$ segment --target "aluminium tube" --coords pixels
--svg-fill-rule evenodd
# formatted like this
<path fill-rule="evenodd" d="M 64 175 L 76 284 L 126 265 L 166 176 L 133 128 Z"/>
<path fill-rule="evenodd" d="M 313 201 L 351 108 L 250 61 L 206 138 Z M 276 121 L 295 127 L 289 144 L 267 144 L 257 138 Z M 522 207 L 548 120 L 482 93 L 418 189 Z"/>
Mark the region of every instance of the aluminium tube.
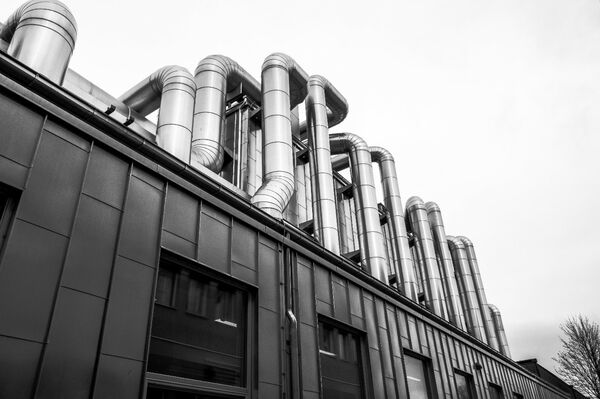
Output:
<path fill-rule="evenodd" d="M 387 277 L 388 263 L 385 245 L 379 217 L 370 151 L 365 141 L 357 135 L 350 133 L 336 133 L 330 135 L 331 154 L 347 153 L 350 157 L 352 181 L 354 189 L 354 199 L 356 206 L 356 213 L 362 266 L 367 266 L 372 276 L 388 285 Z"/>
<path fill-rule="evenodd" d="M 200 61 L 195 69 L 196 97 L 193 116 L 192 153 L 192 166 L 199 164 L 216 173 L 220 172 L 223 166 L 224 158 L 224 137 L 226 100 L 227 92 L 236 86 L 241 84 L 244 91 L 255 101 L 260 103 L 260 84 L 236 62 L 227 57 L 220 55 L 211 55 Z"/>
<path fill-rule="evenodd" d="M 268 56 L 263 63 L 261 77 L 262 105 L 263 155 L 263 183 L 251 199 L 251 203 L 261 209 L 268 214 L 278 219 L 282 219 L 284 211 L 293 195 L 295 187 L 294 170 L 294 161 L 295 155 L 292 143 L 291 109 L 306 98 L 306 84 L 308 80 L 308 75 L 291 57 L 280 53 L 275 53 Z"/>
<path fill-rule="evenodd" d="M 467 237 L 461 236 L 455 237 L 460 240 L 464 245 L 473 278 L 474 286 L 479 304 L 482 314 L 482 318 L 484 322 L 484 326 L 488 340 L 489 345 L 493 348 L 497 350 L 499 349 L 498 341 L 492 319 L 491 311 L 489 309 L 485 292 L 473 244 Z"/>
<path fill-rule="evenodd" d="M 193 114 L 196 86 L 192 76 L 185 68 L 177 66 L 165 66 L 155 72 L 122 95 L 119 100 L 144 116 L 159 108 L 159 114 L 156 133 L 157 144 L 164 149 L 186 163 L 190 163 L 190 153 L 192 132 Z"/>
<path fill-rule="evenodd" d="M 0 39 L 10 43 L 7 50 L 8 54 L 29 67 L 43 75 L 56 84 L 62 84 L 75 44 L 77 36 L 77 26 L 74 16 L 64 4 L 55 0 L 32 0 L 25 3 L 14 12 L 0 29 Z"/>
<path fill-rule="evenodd" d="M 467 324 L 468 332 L 476 338 L 483 342 L 487 343 L 484 327 L 471 272 L 466 251 L 462 241 L 452 236 L 446 236 L 447 240 L 452 256 L 454 267 L 459 279 L 460 296 Z"/>
<path fill-rule="evenodd" d="M 428 308 L 435 314 L 446 319 L 448 318 L 442 282 L 435 252 L 431 230 L 425 206 L 421 198 L 414 196 L 407 201 L 406 207 L 408 216 L 408 221 L 415 238 L 418 242 L 417 248 L 419 252 L 419 257 L 422 263 L 425 274 L 423 277 L 426 296 L 425 301 Z"/>
<path fill-rule="evenodd" d="M 439 206 L 433 202 L 427 202 L 425 205 L 433 236 L 434 245 L 441 265 L 443 283 L 445 287 L 446 301 L 448 306 L 450 321 L 459 328 L 465 330 L 464 316 L 460 300 L 453 263 L 446 236 L 443 220 Z"/>
<path fill-rule="evenodd" d="M 496 333 L 498 341 L 499 349 L 500 353 L 510 358 L 511 358 L 511 355 L 504 328 L 501 314 L 498 308 L 494 305 L 488 303 L 488 307 L 491 313 L 492 318 Z"/>
<path fill-rule="evenodd" d="M 336 196 L 332 171 L 331 157 L 329 139 L 329 125 L 327 117 L 327 108 L 336 103 L 340 110 L 339 114 L 342 119 L 346 116 L 348 107 L 346 100 L 328 80 L 318 75 L 312 75 L 307 82 L 306 113 L 308 132 L 308 146 L 310 158 L 311 172 L 312 203 L 315 238 L 327 249 L 337 254 L 340 253 L 337 215 L 336 208 Z M 333 98 L 329 102 L 327 97 Z"/>
<path fill-rule="evenodd" d="M 388 150 L 380 147 L 370 147 L 371 159 L 379 165 L 384 198 L 384 203 L 390 215 L 389 223 L 391 230 L 391 240 L 396 249 L 392 253 L 397 254 L 397 259 L 393 259 L 399 284 L 403 293 L 412 300 L 417 301 L 417 291 L 413 260 L 410 250 L 406 228 L 406 224 L 400 194 L 394 158 Z"/>

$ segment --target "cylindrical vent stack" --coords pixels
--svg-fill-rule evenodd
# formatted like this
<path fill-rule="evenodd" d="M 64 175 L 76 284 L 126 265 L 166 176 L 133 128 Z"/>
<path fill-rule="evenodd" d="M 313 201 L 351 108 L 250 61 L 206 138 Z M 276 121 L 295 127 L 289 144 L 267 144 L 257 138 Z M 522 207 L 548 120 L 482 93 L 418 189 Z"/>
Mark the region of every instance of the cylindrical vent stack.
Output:
<path fill-rule="evenodd" d="M 491 312 L 493 322 L 498 340 L 500 352 L 511 359 L 511 355 L 505 332 L 500 311 L 497 307 L 491 304 L 488 304 L 489 309 Z"/>

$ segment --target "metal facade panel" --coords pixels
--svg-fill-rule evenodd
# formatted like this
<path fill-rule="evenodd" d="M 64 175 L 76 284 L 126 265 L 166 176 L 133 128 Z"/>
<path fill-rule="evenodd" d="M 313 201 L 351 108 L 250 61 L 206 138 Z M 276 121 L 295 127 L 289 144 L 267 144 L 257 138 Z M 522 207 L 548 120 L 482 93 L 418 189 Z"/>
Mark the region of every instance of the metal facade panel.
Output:
<path fill-rule="evenodd" d="M 335 318 L 348 323 L 350 322 L 350 316 L 349 309 L 348 296 L 346 284 L 346 281 L 337 277 L 338 276 L 333 275 L 332 278 L 333 284 L 334 312 Z"/>
<path fill-rule="evenodd" d="M 280 361 L 280 342 L 279 338 L 280 322 L 280 316 L 276 313 L 266 309 L 259 307 L 258 312 L 258 326 L 259 330 L 258 339 L 258 376 L 259 382 L 265 382 L 271 384 L 279 385 L 281 368 Z"/>
<path fill-rule="evenodd" d="M 240 222 L 234 221 L 233 224 L 232 234 L 231 255 L 232 261 L 236 262 L 252 270 L 256 270 L 258 234 L 254 229 Z"/>
<path fill-rule="evenodd" d="M 38 362 L 43 345 L 41 344 L 3 336 L 0 335 L 0 371 L 0 398 L 30 398 L 35 384 L 36 373 Z"/>
<path fill-rule="evenodd" d="M 124 198 L 127 186 L 130 167 L 128 163 L 97 145 L 92 148 L 85 180 L 82 192 L 99 200 L 117 209 L 123 209 Z"/>
<path fill-rule="evenodd" d="M 279 253 L 278 251 L 261 243 L 259 246 L 259 253 L 258 257 L 259 261 L 258 276 L 259 285 L 258 300 L 259 306 L 274 312 L 279 312 L 280 308 L 280 276 Z M 276 331 L 274 330 L 266 330 L 269 331 Z"/>
<path fill-rule="evenodd" d="M 143 362 L 109 355 L 101 354 L 98 363 L 97 375 L 94 388 L 93 399 L 99 399 L 136 398 L 140 397 L 140 390 L 142 378 L 143 366 Z"/>
<path fill-rule="evenodd" d="M 231 237 L 230 218 L 224 219 L 214 212 L 212 207 L 203 202 L 200 225 L 198 248 L 198 260 L 218 270 L 228 274 L 230 273 L 230 257 L 231 253 L 230 246 Z"/>
<path fill-rule="evenodd" d="M 320 378 L 318 360 L 317 328 L 300 322 L 299 330 L 300 334 L 300 353 L 302 365 L 301 369 L 302 379 L 302 387 L 304 391 L 319 392 L 320 388 Z"/>
<path fill-rule="evenodd" d="M 163 229 L 173 234 L 194 244 L 197 240 L 199 211 L 199 203 L 198 199 L 180 189 L 173 185 L 169 185 L 166 196 L 165 205 L 165 211 Z"/>

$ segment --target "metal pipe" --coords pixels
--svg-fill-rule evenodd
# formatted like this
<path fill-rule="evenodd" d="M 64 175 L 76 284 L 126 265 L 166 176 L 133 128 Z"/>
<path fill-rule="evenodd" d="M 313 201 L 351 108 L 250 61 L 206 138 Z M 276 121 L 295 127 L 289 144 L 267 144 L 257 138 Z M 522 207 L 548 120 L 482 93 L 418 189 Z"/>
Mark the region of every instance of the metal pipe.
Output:
<path fill-rule="evenodd" d="M 354 188 L 354 199 L 356 206 L 356 211 L 361 257 L 361 263 L 368 267 L 372 276 L 387 284 L 387 277 L 388 263 L 378 211 L 370 151 L 365 141 L 357 135 L 349 133 L 336 133 L 330 135 L 331 154 L 347 153 L 350 157 L 352 180 Z"/>
<path fill-rule="evenodd" d="M 434 245 L 439 259 L 443 277 L 443 283 L 445 287 L 446 301 L 448 306 L 450 321 L 461 329 L 465 329 L 464 316 L 460 302 L 460 298 L 451 254 L 449 249 L 440 208 L 435 202 L 427 202 L 425 205 L 433 236 Z"/>
<path fill-rule="evenodd" d="M 308 145 L 311 168 L 311 185 L 313 196 L 312 204 L 314 223 L 314 236 L 327 249 L 337 254 L 340 253 L 337 215 L 336 208 L 336 197 L 332 169 L 329 139 L 329 127 L 327 115 L 327 108 L 335 104 L 340 118 L 345 118 L 348 108 L 346 99 L 339 92 L 327 79 L 318 75 L 312 75 L 307 82 L 306 113 L 308 132 Z"/>
<path fill-rule="evenodd" d="M 168 152 L 185 162 L 190 162 L 190 153 L 192 132 L 193 114 L 196 86 L 192 76 L 184 67 L 170 65 L 161 68 L 119 97 L 119 100 L 144 116 L 160 108 L 156 132 L 157 144 Z"/>
<path fill-rule="evenodd" d="M 192 166 L 199 164 L 208 168 L 215 173 L 219 173 L 223 167 L 224 157 L 224 139 L 226 96 L 228 91 L 241 84 L 242 90 L 256 102 L 260 104 L 260 83 L 246 71 L 236 62 L 225 56 L 219 55 L 211 55 L 200 61 L 196 67 L 194 79 L 197 87 L 196 92 L 196 100 L 194 108 L 192 144 Z"/>
<path fill-rule="evenodd" d="M 455 237 L 460 240 L 464 245 L 473 278 L 474 286 L 479 304 L 482 314 L 482 318 L 484 322 L 484 326 L 489 345 L 494 349 L 499 350 L 499 345 L 492 318 L 491 312 L 488 305 L 486 296 L 473 244 L 467 237 L 461 236 Z"/>
<path fill-rule="evenodd" d="M 345 169 L 349 167 L 350 165 L 349 157 L 347 155 L 343 154 L 342 155 L 338 155 L 334 157 L 332 157 L 331 161 L 333 171 L 338 171 L 338 172 Z"/>
<path fill-rule="evenodd" d="M 507 357 L 511 358 L 510 350 L 506 336 L 505 330 L 503 324 L 501 313 L 497 307 L 492 304 L 487 304 L 488 307 L 491 313 L 492 318 L 495 329 L 496 335 L 498 340 L 499 348 L 500 352 Z"/>
<path fill-rule="evenodd" d="M 465 247 L 461 240 L 451 236 L 446 236 L 447 240 L 452 256 L 454 267 L 460 281 L 460 295 L 469 333 L 478 339 L 487 343 L 483 322 L 475 290 L 472 276 Z"/>
<path fill-rule="evenodd" d="M 381 147 L 370 147 L 371 160 L 379 165 L 384 198 L 384 203 L 390 215 L 389 222 L 391 233 L 391 241 L 395 249 L 392 253 L 397 254 L 397 258 L 393 259 L 399 284 L 404 295 L 416 301 L 417 295 L 416 279 L 414 273 L 414 265 L 410 250 L 406 225 L 397 176 L 394 158 L 389 151 Z"/>
<path fill-rule="evenodd" d="M 448 318 L 442 283 L 439 269 L 435 252 L 433 240 L 425 206 L 421 198 L 414 196 L 408 200 L 406 205 L 409 223 L 412 231 L 419 244 L 417 248 L 419 252 L 419 257 L 424 265 L 425 277 L 424 285 L 426 295 L 425 302 L 429 309 L 435 314 L 446 319 Z"/>
<path fill-rule="evenodd" d="M 62 84 L 75 44 L 77 36 L 77 25 L 74 17 L 68 8 L 61 1 L 51 0 L 32 0 L 25 3 L 14 12 L 0 29 L 0 39 L 10 43 L 7 50 L 8 54 L 37 72 L 45 76 L 56 84 Z"/>
<path fill-rule="evenodd" d="M 294 192 L 295 185 L 294 176 L 294 160 L 295 156 L 292 141 L 291 116 L 290 110 L 306 98 L 306 84 L 308 80 L 308 75 L 291 57 L 280 53 L 275 53 L 268 56 L 263 63 L 261 77 L 262 106 L 263 152 L 263 166 L 264 176 L 262 185 L 251 199 L 252 203 L 273 217 L 280 219 Z"/>

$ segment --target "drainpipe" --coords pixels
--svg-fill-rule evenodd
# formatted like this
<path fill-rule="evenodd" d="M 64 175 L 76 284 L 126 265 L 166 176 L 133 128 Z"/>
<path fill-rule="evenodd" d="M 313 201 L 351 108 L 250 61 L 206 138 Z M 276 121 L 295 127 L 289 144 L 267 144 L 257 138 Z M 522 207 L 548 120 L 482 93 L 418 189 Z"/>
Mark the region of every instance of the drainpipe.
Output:
<path fill-rule="evenodd" d="M 501 314 L 498 308 L 492 304 L 488 304 L 488 307 L 491 313 L 493 322 L 498 340 L 500 352 L 511 359 L 511 355 L 504 328 Z"/>

